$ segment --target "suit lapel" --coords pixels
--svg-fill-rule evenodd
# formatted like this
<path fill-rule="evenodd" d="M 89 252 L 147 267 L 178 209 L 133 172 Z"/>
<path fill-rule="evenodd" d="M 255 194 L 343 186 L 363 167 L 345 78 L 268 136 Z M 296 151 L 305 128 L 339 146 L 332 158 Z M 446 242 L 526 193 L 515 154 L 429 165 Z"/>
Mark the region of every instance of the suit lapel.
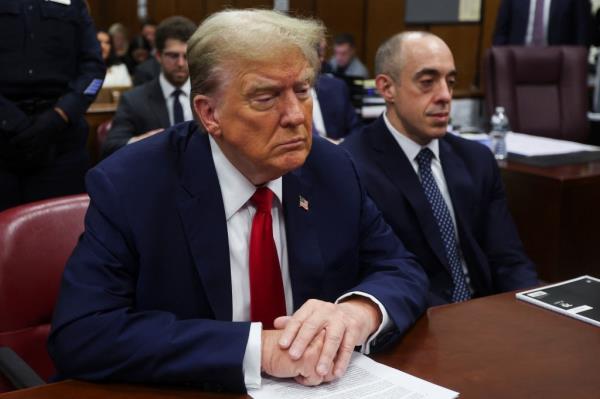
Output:
<path fill-rule="evenodd" d="M 311 212 L 312 188 L 306 176 L 302 176 L 303 168 L 283 176 L 283 205 L 288 253 L 288 262 L 293 294 L 294 309 L 298 308 L 308 299 L 314 296 L 315 290 L 315 282 L 320 282 L 324 264 L 321 254 L 321 250 L 317 238 L 315 213 Z M 302 198 L 308 202 L 307 206 L 308 210 L 299 205 Z"/>
<path fill-rule="evenodd" d="M 171 126 L 169 119 L 168 112 L 165 99 L 158 78 L 153 82 L 149 96 L 149 104 L 152 114 L 156 116 L 161 126 L 166 129 Z"/>
<path fill-rule="evenodd" d="M 409 202 L 418 219 L 419 223 L 428 243 L 442 265 L 448 269 L 448 264 L 438 225 L 433 215 L 431 208 L 422 188 L 420 181 L 409 160 L 388 129 L 382 116 L 375 123 L 370 134 L 372 147 L 379 155 L 374 157 L 387 176 L 392 182 L 395 188 L 399 190 Z"/>
<path fill-rule="evenodd" d="M 180 169 L 181 185 L 178 195 L 178 203 L 179 213 L 193 259 L 199 274 L 207 297 L 217 320 L 232 320 L 231 280 L 228 239 L 224 207 L 219 184 L 211 154 L 208 136 L 197 128 L 188 133 L 188 142 L 186 148 L 182 149 L 180 160 Z"/>

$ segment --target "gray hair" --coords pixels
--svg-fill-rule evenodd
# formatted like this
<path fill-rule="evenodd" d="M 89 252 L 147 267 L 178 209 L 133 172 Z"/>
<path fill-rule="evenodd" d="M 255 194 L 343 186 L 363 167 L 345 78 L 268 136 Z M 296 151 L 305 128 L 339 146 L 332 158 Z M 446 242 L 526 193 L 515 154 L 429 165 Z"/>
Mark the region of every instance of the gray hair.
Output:
<path fill-rule="evenodd" d="M 396 81 L 399 79 L 399 74 L 404 65 L 404 60 L 401 54 L 403 45 L 406 40 L 410 38 L 437 37 L 437 36 L 429 32 L 423 31 L 404 31 L 393 36 L 380 45 L 376 53 L 375 60 L 375 75 L 384 74 L 389 76 Z"/>
<path fill-rule="evenodd" d="M 244 10 L 227 10 L 215 13 L 204 20 L 188 42 L 188 63 L 190 72 L 192 97 L 197 94 L 213 94 L 222 82 L 225 62 L 231 62 L 236 64 L 245 61 L 259 61 L 268 60 L 293 48 L 300 50 L 317 75 L 320 65 L 316 49 L 320 39 L 326 31 L 321 22 L 314 20 L 295 18 L 270 10 L 246 9 Z"/>

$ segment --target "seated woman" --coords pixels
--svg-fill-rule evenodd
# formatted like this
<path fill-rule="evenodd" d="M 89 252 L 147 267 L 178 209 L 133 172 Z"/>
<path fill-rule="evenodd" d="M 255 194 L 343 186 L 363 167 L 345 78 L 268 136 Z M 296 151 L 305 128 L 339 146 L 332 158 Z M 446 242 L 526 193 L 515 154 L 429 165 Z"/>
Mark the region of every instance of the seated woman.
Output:
<path fill-rule="evenodd" d="M 101 46 L 102 57 L 107 67 L 106 74 L 102 88 L 113 87 L 132 87 L 132 81 L 126 65 L 118 60 L 115 56 L 114 50 L 112 43 L 111 37 L 105 30 L 98 30 L 97 34 L 97 38 Z"/>

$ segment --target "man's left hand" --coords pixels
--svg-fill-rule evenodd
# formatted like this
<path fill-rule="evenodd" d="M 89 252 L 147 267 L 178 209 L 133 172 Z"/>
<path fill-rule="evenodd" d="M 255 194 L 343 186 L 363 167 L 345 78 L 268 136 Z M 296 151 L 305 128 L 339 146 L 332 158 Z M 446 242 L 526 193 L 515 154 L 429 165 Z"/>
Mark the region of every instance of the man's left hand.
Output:
<path fill-rule="evenodd" d="M 382 317 L 378 306 L 366 297 L 353 296 L 343 302 L 336 304 L 313 299 L 308 301 L 291 316 L 278 317 L 275 321 L 275 328 L 284 329 L 279 341 L 280 346 L 284 349 L 289 349 L 289 353 L 292 359 L 299 359 L 312 341 L 324 330 L 325 334 L 325 339 L 317 367 L 316 372 L 327 381 L 341 377 L 345 372 L 355 346 L 364 344 L 370 335 L 377 330 L 381 322 Z"/>

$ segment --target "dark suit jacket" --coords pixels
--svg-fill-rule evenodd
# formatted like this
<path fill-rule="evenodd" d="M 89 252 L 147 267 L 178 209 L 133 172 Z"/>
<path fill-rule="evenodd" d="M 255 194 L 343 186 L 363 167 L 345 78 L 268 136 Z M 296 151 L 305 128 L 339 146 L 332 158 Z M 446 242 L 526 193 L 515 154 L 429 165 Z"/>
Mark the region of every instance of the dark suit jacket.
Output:
<path fill-rule="evenodd" d="M 136 87 L 157 78 L 160 74 L 161 70 L 161 66 L 154 56 L 151 56 L 150 58 L 140 64 L 136 66 L 135 71 L 133 78 L 133 82 Z"/>
<path fill-rule="evenodd" d="M 588 46 L 590 42 L 591 7 L 589 0 L 551 0 L 547 37 L 549 45 L 579 45 Z M 530 0 L 503 0 L 499 8 L 493 40 L 493 45 L 524 45 L 529 16 Z"/>
<path fill-rule="evenodd" d="M 66 267 L 52 325 L 49 350 L 61 377 L 151 383 L 196 384 L 207 389 L 244 390 L 242 365 L 249 329 L 249 322 L 232 322 L 232 299 L 227 230 L 223 203 L 207 136 L 194 122 L 177 125 L 163 133 L 122 149 L 89 172 L 86 185 L 92 201 L 85 220 L 85 231 Z M 381 338 L 377 345 L 384 345 L 413 323 L 426 306 L 427 279 L 414 257 L 405 250 L 361 187 L 356 170 L 346 153 L 324 139 L 316 138 L 305 166 L 283 177 L 283 205 L 294 306 L 297 310 L 309 297 L 332 301 L 345 292 L 357 290 L 372 294 L 383 303 L 397 328 Z M 299 195 L 309 200 L 309 211 L 298 206 Z"/>
<path fill-rule="evenodd" d="M 491 151 L 480 144 L 448 134 L 439 140 L 440 158 L 454 209 L 462 252 L 467 264 L 475 296 L 480 296 L 532 286 L 537 283 L 535 268 L 531 261 L 526 257 L 508 209 L 498 167 Z M 415 254 L 426 271 L 430 280 L 433 304 L 450 302 L 452 289 L 451 275 L 438 227 L 417 175 L 406 156 L 381 117 L 360 133 L 349 137 L 342 144 L 353 156 L 363 182 L 374 201 L 396 233 L 410 251 Z"/>
<path fill-rule="evenodd" d="M 102 156 L 106 157 L 127 144 L 127 142 L 131 137 L 143 134 L 151 130 L 162 128 L 168 128 L 170 124 L 168 112 L 163 94 L 158 78 L 134 88 L 126 92 L 121 96 L 112 125 L 102 149 Z"/>
<path fill-rule="evenodd" d="M 325 74 L 321 74 L 318 79 L 315 87 L 324 122 L 328 137 L 335 139 L 339 139 L 344 137 L 361 128 L 362 124 L 351 102 L 349 91 L 345 82 L 339 79 Z"/>

